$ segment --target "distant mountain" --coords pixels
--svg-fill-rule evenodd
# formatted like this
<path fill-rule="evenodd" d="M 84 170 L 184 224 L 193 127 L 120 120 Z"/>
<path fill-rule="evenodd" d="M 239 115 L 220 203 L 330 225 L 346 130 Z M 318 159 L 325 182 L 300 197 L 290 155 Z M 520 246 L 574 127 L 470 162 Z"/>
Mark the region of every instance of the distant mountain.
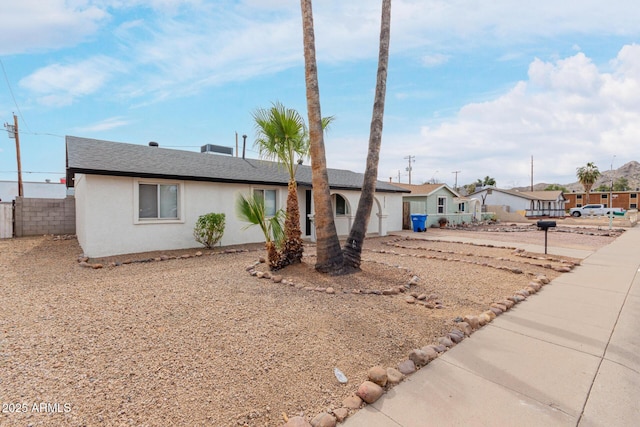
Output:
<path fill-rule="evenodd" d="M 636 161 L 630 161 L 619 168 L 612 171 L 608 170 L 604 171 L 600 171 L 602 175 L 594 185 L 593 190 L 603 184 L 609 186 L 613 180 L 614 181 L 621 177 L 625 177 L 628 181 L 630 189 L 635 190 L 636 188 L 640 188 L 640 163 Z M 559 184 L 565 187 L 570 191 L 583 192 L 585 188 L 578 182 L 577 181 L 567 184 Z M 538 183 L 534 185 L 534 191 L 544 190 L 551 183 Z M 518 191 L 529 191 L 531 187 L 527 186 L 528 187 L 518 187 L 511 189 Z"/>

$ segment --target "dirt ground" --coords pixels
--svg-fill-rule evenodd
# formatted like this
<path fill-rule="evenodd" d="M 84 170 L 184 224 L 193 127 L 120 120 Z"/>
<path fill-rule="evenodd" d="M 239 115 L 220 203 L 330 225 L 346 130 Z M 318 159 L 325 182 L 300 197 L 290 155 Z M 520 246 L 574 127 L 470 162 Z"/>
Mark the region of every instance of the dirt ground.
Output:
<path fill-rule="evenodd" d="M 561 273 L 547 267 L 563 265 L 559 257 L 518 257 L 512 249 L 520 243 L 540 243 L 540 231 L 512 231 L 428 230 L 429 236 L 461 235 L 506 242 L 507 248 L 413 239 L 411 235 L 367 239 L 363 256 L 363 271 L 354 275 L 333 277 L 319 275 L 313 268 L 315 246 L 305 246 L 305 263 L 279 272 L 288 284 L 251 276 L 247 270 L 265 253 L 260 245 L 250 245 L 235 253 L 201 250 L 202 256 L 154 261 L 161 256 L 194 255 L 198 249 L 133 255 L 88 261 L 105 265 L 102 269 L 81 268 L 77 260 L 82 252 L 75 238 L 61 239 L 52 236 L 0 240 L 0 394 L 2 426 L 191 425 L 239 426 L 280 426 L 284 415 L 312 417 L 320 412 L 340 407 L 343 399 L 354 392 L 373 365 L 396 366 L 412 349 L 431 344 L 453 327 L 455 317 L 483 312 L 492 303 L 526 286 L 532 277 L 541 273 L 552 279 Z M 554 245 L 594 249 L 610 243 L 617 234 L 554 232 Z M 404 302 L 408 292 L 429 295 L 442 306 L 434 309 Z M 408 284 L 413 276 L 419 277 L 418 284 L 398 295 L 379 295 L 380 291 Z M 350 381 L 344 386 L 334 377 L 334 366 L 343 371 Z M 499 267 L 521 270 L 522 275 Z M 255 268 L 267 272 L 263 263 Z"/>

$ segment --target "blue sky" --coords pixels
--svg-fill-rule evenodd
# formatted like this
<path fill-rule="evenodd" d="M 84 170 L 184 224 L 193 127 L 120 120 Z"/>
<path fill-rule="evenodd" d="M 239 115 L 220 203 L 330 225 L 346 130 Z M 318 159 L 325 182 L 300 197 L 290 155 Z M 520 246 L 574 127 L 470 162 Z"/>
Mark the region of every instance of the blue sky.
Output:
<path fill-rule="evenodd" d="M 640 8 L 635 0 L 535 1 L 393 0 L 390 60 L 379 179 L 408 182 L 406 156 L 414 156 L 412 184 L 433 179 L 453 185 L 457 170 L 459 186 L 490 174 L 502 188 L 530 184 L 530 162 L 533 155 L 535 182 L 575 182 L 575 168 L 593 160 L 603 171 L 640 158 L 640 25 Z M 248 134 L 247 157 L 256 157 L 251 112 L 277 101 L 306 114 L 300 7 L 298 0 L 24 0 L 3 5 L 0 33 L 0 56 L 4 69 L 0 82 L 0 121 L 12 123 L 14 111 L 18 116 L 24 181 L 58 180 L 65 173 L 64 134 L 138 144 L 156 141 L 162 146 L 197 150 L 206 143 L 235 146 L 235 135 Z M 329 167 L 364 171 L 376 74 L 381 0 L 315 0 L 314 9 L 322 113 L 336 118 L 325 140 Z M 16 180 L 16 161 L 14 141 L 0 134 L 0 180 Z"/>

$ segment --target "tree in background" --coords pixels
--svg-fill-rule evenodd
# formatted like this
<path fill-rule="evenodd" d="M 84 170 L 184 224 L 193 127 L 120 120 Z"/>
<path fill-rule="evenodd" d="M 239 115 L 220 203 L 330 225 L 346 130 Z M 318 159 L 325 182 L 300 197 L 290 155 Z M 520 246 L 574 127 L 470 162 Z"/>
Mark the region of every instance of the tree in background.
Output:
<path fill-rule="evenodd" d="M 566 187 L 559 184 L 551 184 L 544 188 L 545 191 L 556 191 L 569 192 L 569 191 Z"/>
<path fill-rule="evenodd" d="M 483 179 L 477 179 L 476 183 L 476 187 L 487 186 L 496 186 L 496 181 L 495 179 L 488 176 L 484 176 L 486 177 Z"/>
<path fill-rule="evenodd" d="M 613 190 L 616 191 L 626 191 L 630 190 L 628 179 L 624 177 L 620 177 L 614 182 L 613 186 Z"/>
<path fill-rule="evenodd" d="M 589 162 L 584 166 L 576 168 L 576 174 L 577 178 L 581 185 L 583 185 L 587 198 L 586 203 L 588 203 L 588 194 L 591 190 L 594 184 L 601 175 L 601 174 L 597 166 L 593 162 Z"/>

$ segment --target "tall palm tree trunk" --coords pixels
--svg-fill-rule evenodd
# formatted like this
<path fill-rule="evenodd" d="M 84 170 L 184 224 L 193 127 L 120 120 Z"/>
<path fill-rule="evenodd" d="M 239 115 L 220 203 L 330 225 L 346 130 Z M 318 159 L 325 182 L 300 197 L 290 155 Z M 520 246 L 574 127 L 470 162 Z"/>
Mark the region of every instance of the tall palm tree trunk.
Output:
<path fill-rule="evenodd" d="M 310 144 L 313 196 L 315 211 L 315 222 L 317 246 L 317 259 L 315 267 L 318 271 L 328 273 L 336 273 L 342 270 L 344 260 L 338 237 L 333 215 L 326 161 L 320 104 L 315 45 L 315 41 L 311 0 L 301 0 L 301 6 L 303 25 L 303 33 L 306 91 Z"/>
<path fill-rule="evenodd" d="M 391 10 L 391 0 L 382 0 L 382 11 L 379 54 L 376 89 L 370 131 L 369 147 L 362 191 L 353 225 L 344 248 L 345 265 L 350 268 L 360 269 L 362 247 L 371 213 L 377 181 L 379 156 L 382 137 L 384 109 L 385 103 L 387 73 L 389 53 Z"/>

